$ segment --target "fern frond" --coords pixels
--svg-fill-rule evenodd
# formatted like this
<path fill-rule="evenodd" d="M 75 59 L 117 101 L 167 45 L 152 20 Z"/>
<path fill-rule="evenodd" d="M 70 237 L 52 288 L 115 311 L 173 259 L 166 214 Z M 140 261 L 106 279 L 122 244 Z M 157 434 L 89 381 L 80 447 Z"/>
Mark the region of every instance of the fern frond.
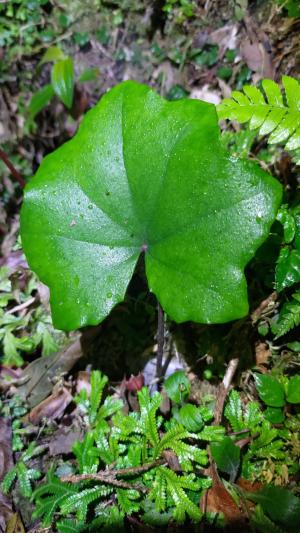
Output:
<path fill-rule="evenodd" d="M 167 498 L 166 493 L 166 487 L 167 483 L 162 471 L 159 469 L 157 469 L 155 475 L 154 481 L 151 489 L 149 493 L 149 499 L 154 501 L 156 510 L 159 512 L 161 511 L 165 511 L 166 507 L 166 502 Z"/>
<path fill-rule="evenodd" d="M 133 433 L 143 433 L 143 429 L 140 426 L 140 421 L 138 413 L 134 412 L 129 414 L 127 416 L 120 412 L 119 412 L 113 416 L 112 421 L 113 424 L 112 429 L 112 434 L 121 440 L 127 440 L 129 436 Z"/>
<path fill-rule="evenodd" d="M 88 510 L 88 506 L 93 502 L 103 496 L 106 496 L 114 490 L 110 487 L 104 486 L 99 485 L 91 488 L 84 489 L 77 493 L 71 495 L 61 503 L 61 513 L 64 515 L 74 512 L 76 512 L 76 516 L 79 521 L 85 522 Z"/>
<path fill-rule="evenodd" d="M 239 393 L 235 390 L 232 390 L 229 396 L 229 399 L 226 405 L 224 412 L 225 416 L 229 422 L 233 430 L 237 432 L 244 429 L 243 414 L 242 409 L 242 405 Z"/>
<path fill-rule="evenodd" d="M 119 455 L 119 447 L 117 441 L 112 437 L 109 438 L 109 440 L 103 435 L 98 437 L 96 442 L 97 448 L 96 448 L 90 452 L 93 453 L 100 458 L 102 462 L 103 462 L 107 465 L 114 463 L 118 459 Z"/>
<path fill-rule="evenodd" d="M 193 521 L 201 521 L 202 514 L 199 507 L 192 502 L 187 495 L 184 489 L 187 489 L 193 491 L 198 491 L 202 488 L 199 482 L 194 480 L 194 476 L 191 475 L 187 476 L 179 476 L 171 470 L 165 467 L 159 467 L 159 471 L 166 481 L 167 489 L 175 505 L 175 508 L 173 514 L 174 519 L 180 523 L 184 522 L 187 514 Z"/>
<path fill-rule="evenodd" d="M 184 439 L 197 439 L 197 435 L 190 433 L 181 425 L 177 424 L 168 431 L 161 439 L 154 451 L 154 457 L 159 457 L 164 450 L 171 449 L 178 457 L 180 464 L 184 471 L 188 471 L 192 470 L 192 461 L 196 462 L 202 465 L 207 464 L 207 456 L 206 451 L 185 442 Z"/>
<path fill-rule="evenodd" d="M 45 527 L 47 527 L 51 525 L 53 521 L 55 512 L 59 510 L 64 501 L 68 499 L 72 495 L 77 494 L 80 486 L 73 485 L 66 483 L 62 483 L 59 478 L 54 475 L 53 470 L 50 470 L 47 475 L 47 482 L 39 486 L 32 494 L 32 500 L 36 503 L 36 508 L 33 514 L 34 518 L 39 518 L 43 517 L 42 522 Z"/>
<path fill-rule="evenodd" d="M 98 370 L 91 372 L 91 389 L 89 401 L 90 402 L 89 415 L 90 424 L 94 424 L 97 418 L 98 409 L 99 409 L 103 393 L 104 388 L 108 381 L 107 376 L 102 375 L 102 373 Z"/>
<path fill-rule="evenodd" d="M 278 320 L 272 324 L 272 332 L 276 335 L 275 338 L 276 339 L 286 334 L 292 329 L 300 324 L 300 291 L 293 294 L 293 299 L 287 303 L 283 304 L 282 308 L 279 314 Z"/>
<path fill-rule="evenodd" d="M 99 461 L 97 456 L 93 453 L 94 449 L 94 437 L 93 432 L 89 433 L 89 432 L 85 434 L 83 441 L 77 441 L 73 446 L 72 450 L 76 458 L 78 463 L 79 471 L 82 474 L 96 473 L 98 467 Z"/>
<path fill-rule="evenodd" d="M 251 430 L 255 429 L 262 421 L 263 419 L 263 414 L 258 403 L 253 401 L 254 402 L 250 402 L 246 405 L 244 417 L 244 423 L 245 427 L 250 429 Z"/>
<path fill-rule="evenodd" d="M 152 445 L 154 447 L 158 446 L 159 442 L 159 437 L 158 433 L 157 426 L 156 414 L 161 402 L 161 395 L 157 392 L 150 398 L 149 388 L 143 387 L 138 393 L 138 398 L 141 412 L 140 416 L 140 420 L 141 426 L 145 435 Z"/>
<path fill-rule="evenodd" d="M 260 435 L 255 439 L 252 441 L 249 447 L 249 450 L 251 454 L 257 454 L 258 450 L 268 445 L 277 437 L 278 433 L 276 429 L 271 427 L 271 424 L 267 420 L 263 420 L 260 431 L 261 431 Z"/>
<path fill-rule="evenodd" d="M 11 487 L 17 476 L 17 471 L 16 466 L 9 471 L 8 471 L 3 480 L 1 484 L 2 491 L 6 494 L 9 492 Z"/>
<path fill-rule="evenodd" d="M 116 493 L 117 495 L 118 503 L 121 509 L 124 514 L 129 515 L 135 512 L 138 512 L 140 508 L 141 504 L 142 503 L 136 500 L 140 499 L 140 495 L 138 491 L 134 490 L 117 489 Z"/>
<path fill-rule="evenodd" d="M 106 418 L 111 416 L 116 412 L 122 409 L 123 405 L 124 405 L 122 400 L 120 399 L 115 398 L 111 396 L 108 396 L 105 400 L 103 404 L 98 410 L 97 419 Z"/>
<path fill-rule="evenodd" d="M 282 81 L 285 92 L 285 104 L 280 88 L 274 81 L 266 79 L 262 81 L 262 85 L 265 95 L 260 90 L 255 87 L 247 85 L 243 87 L 243 92 L 237 91 L 233 91 L 230 99 L 224 99 L 222 103 L 217 107 L 218 114 L 220 119 L 225 119 L 235 120 L 241 123 L 250 122 L 249 126 L 250 130 L 258 129 L 260 135 L 270 135 L 268 142 L 273 143 L 286 142 L 286 150 L 294 150 L 300 147 L 300 85 L 297 80 L 287 76 L 283 76 Z"/>
<path fill-rule="evenodd" d="M 97 518 L 90 523 L 87 530 L 92 532 L 99 531 L 102 525 L 101 530 L 105 530 L 105 526 L 107 527 L 107 531 L 116 531 L 123 526 L 124 514 L 117 505 L 112 505 L 108 506 L 105 502 L 101 502 L 95 509 L 95 513 Z"/>
<path fill-rule="evenodd" d="M 191 434 L 182 426 L 178 424 L 171 428 L 168 432 L 164 434 L 155 449 L 154 456 L 157 457 L 166 449 L 172 449 L 176 453 L 175 449 L 177 444 L 185 438 L 193 437 L 195 436 Z"/>
<path fill-rule="evenodd" d="M 72 520 L 63 519 L 58 522 L 57 522 L 56 526 L 59 532 L 62 533 L 79 533 L 85 529 L 83 524 L 85 523 Z"/>

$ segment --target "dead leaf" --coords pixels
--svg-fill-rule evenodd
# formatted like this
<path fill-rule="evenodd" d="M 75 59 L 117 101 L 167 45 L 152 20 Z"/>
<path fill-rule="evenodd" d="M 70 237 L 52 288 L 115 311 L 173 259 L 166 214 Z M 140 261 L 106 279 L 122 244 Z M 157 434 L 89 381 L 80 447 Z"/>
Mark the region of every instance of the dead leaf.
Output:
<path fill-rule="evenodd" d="M 13 461 L 11 440 L 12 438 L 11 421 L 7 418 L 0 418 L 0 482 L 2 481 L 5 475 L 13 466 Z M 0 490 L 0 530 L 5 532 L 7 523 L 13 513 L 11 497 L 4 495 Z"/>
<path fill-rule="evenodd" d="M 74 442 L 82 440 L 83 436 L 83 431 L 78 427 L 72 425 L 68 427 L 60 427 L 51 437 L 49 444 L 49 450 L 50 456 L 53 456 L 63 454 L 67 454 L 71 452 Z"/>
<path fill-rule="evenodd" d="M 2 532 L 6 531 L 7 524 L 9 520 L 13 513 L 12 502 L 11 498 L 5 495 L 0 491 L 0 531 Z"/>
<path fill-rule="evenodd" d="M 29 422 L 34 425 L 38 425 L 43 419 L 52 420 L 59 418 L 63 415 L 65 410 L 68 405 L 72 402 L 73 398 L 71 394 L 67 388 L 62 386 L 58 386 L 56 390 L 54 389 L 53 393 L 39 404 L 32 409 L 28 415 L 24 418 L 24 422 Z"/>
<path fill-rule="evenodd" d="M 231 523 L 234 522 L 240 522 L 244 520 L 244 516 L 236 503 L 230 494 L 225 488 L 223 484 L 220 481 L 217 485 L 215 482 L 212 487 L 207 491 L 206 498 L 206 511 L 214 513 L 223 513 L 226 521 Z"/>
<path fill-rule="evenodd" d="M 142 373 L 140 373 L 136 375 L 131 375 L 131 376 L 125 383 L 126 389 L 131 392 L 136 392 L 141 389 L 144 385 L 144 377 Z"/>
<path fill-rule="evenodd" d="M 9 470 L 13 467 L 12 444 L 12 436 L 11 423 L 10 419 L 2 417 L 4 418 L 0 418 L 0 481 L 2 481 L 4 477 L 8 470 Z"/>
<path fill-rule="evenodd" d="M 81 339 L 77 338 L 71 345 L 55 354 L 37 359 L 28 365 L 25 369 L 22 376 L 22 383 L 18 388 L 18 393 L 22 399 L 26 400 L 30 407 L 34 407 L 44 400 L 51 392 L 53 388 L 53 382 L 64 373 L 68 373 L 75 364 L 77 360 L 83 356 L 83 352 L 81 344 Z M 23 381 L 27 379 L 25 383 Z"/>
<path fill-rule="evenodd" d="M 6 533 L 25 533 L 25 531 L 20 515 L 17 513 L 15 513 L 9 518 L 5 532 Z"/>
<path fill-rule="evenodd" d="M 166 450 L 163 452 L 163 456 L 166 461 L 168 464 L 169 468 L 176 472 L 180 472 L 182 471 L 182 467 L 181 467 L 177 456 L 173 451 L 169 450 Z"/>
<path fill-rule="evenodd" d="M 266 343 L 258 342 L 255 347 L 255 352 L 256 366 L 267 365 L 268 361 L 271 356 L 271 351 Z"/>
<path fill-rule="evenodd" d="M 213 44 L 217 44 L 219 47 L 222 55 L 227 49 L 232 49 L 232 50 L 237 48 L 238 28 L 238 24 L 227 24 L 213 31 L 209 36 L 209 42 Z"/>
<path fill-rule="evenodd" d="M 255 482 L 244 478 L 239 478 L 236 482 L 236 484 L 244 490 L 248 492 L 255 492 L 261 490 L 263 486 L 260 482 L 256 481 Z"/>
<path fill-rule="evenodd" d="M 91 391 L 90 376 L 90 372 L 86 371 L 79 371 L 78 374 L 76 382 L 76 393 L 79 394 L 82 389 L 86 390 L 87 395 L 89 396 Z"/>
<path fill-rule="evenodd" d="M 260 79 L 265 78 L 274 79 L 274 69 L 271 60 L 270 56 L 266 49 L 262 43 L 258 41 L 251 42 L 250 39 L 246 39 L 241 45 L 241 54 L 249 69 L 257 73 Z"/>

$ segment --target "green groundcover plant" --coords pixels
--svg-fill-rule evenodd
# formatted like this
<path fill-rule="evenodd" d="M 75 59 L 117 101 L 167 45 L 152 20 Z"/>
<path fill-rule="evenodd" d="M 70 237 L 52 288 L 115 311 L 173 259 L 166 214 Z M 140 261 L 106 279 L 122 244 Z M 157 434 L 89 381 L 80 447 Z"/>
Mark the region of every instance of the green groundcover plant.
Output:
<path fill-rule="evenodd" d="M 107 528 L 124 530 L 124 519 L 133 515 L 145 524 L 162 528 L 173 522 L 180 524 L 187 522 L 214 521 L 215 517 L 208 513 L 204 516 L 199 505 L 200 500 L 212 485 L 212 480 L 204 468 L 208 466 L 209 457 L 207 451 L 208 443 L 219 473 L 239 504 L 246 498 L 258 504 L 247 517 L 259 532 L 280 526 L 280 531 L 296 531 L 300 523 L 300 499 L 290 491 L 270 484 L 263 487 L 257 492 L 241 492 L 235 482 L 239 475 L 250 481 L 263 481 L 275 464 L 274 479 L 280 479 L 281 470 L 285 468 L 290 476 L 299 474 L 299 416 L 293 416 L 281 409 L 286 402 L 300 404 L 299 374 L 289 379 L 282 375 L 287 397 L 285 402 L 283 385 L 274 377 L 255 374 L 257 389 L 262 402 L 251 401 L 244 405 L 237 390 L 231 391 L 226 405 L 224 426 L 214 425 L 213 405 L 204 401 L 199 405 L 190 403 L 191 384 L 183 371 L 176 372 L 165 381 L 164 390 L 171 403 L 171 411 L 163 414 L 161 393 L 156 392 L 151 398 L 147 387 L 137 392 L 138 408 L 128 413 L 124 402 L 116 395 L 105 395 L 108 378 L 99 371 L 92 371 L 90 380 L 91 390 L 82 389 L 75 399 L 84 434 L 83 438 L 75 443 L 67 458 L 52 460 L 50 469 L 45 468 L 46 462 L 37 463 L 44 471 L 37 470 L 33 459 L 46 451 L 47 446 L 39 446 L 33 441 L 21 455 L 15 466 L 6 475 L 1 488 L 7 493 L 16 481 L 21 494 L 34 502 L 35 507 L 33 517 L 41 520 L 43 527 L 56 531 L 94 531 Z M 246 442 L 241 446 L 241 438 Z"/>
<path fill-rule="evenodd" d="M 22 241 L 30 266 L 50 288 L 53 319 L 56 328 L 70 330 L 90 324 L 97 324 L 107 316 L 114 305 L 122 300 L 140 254 L 144 252 L 146 270 L 149 286 L 169 316 L 177 322 L 189 320 L 205 323 L 221 323 L 245 316 L 248 310 L 247 291 L 244 268 L 266 238 L 281 201 L 281 185 L 253 163 L 231 157 L 222 146 L 215 107 L 204 102 L 191 100 L 167 102 L 147 86 L 129 81 L 115 87 L 87 114 L 74 138 L 44 159 L 36 175 L 27 187 L 21 215 Z"/>

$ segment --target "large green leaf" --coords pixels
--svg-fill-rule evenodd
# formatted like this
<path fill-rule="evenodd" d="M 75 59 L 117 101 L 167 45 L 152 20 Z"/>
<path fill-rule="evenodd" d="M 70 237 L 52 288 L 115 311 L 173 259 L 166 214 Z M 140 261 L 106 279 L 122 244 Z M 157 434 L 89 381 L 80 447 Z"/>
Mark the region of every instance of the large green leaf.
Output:
<path fill-rule="evenodd" d="M 211 443 L 211 450 L 212 456 L 218 467 L 221 471 L 226 473 L 230 475 L 232 480 L 234 480 L 238 470 L 240 462 L 240 448 L 234 444 L 230 437 L 225 436 L 222 441 L 216 442 Z"/>
<path fill-rule="evenodd" d="M 280 523 L 291 531 L 299 531 L 300 525 L 300 499 L 291 492 L 283 488 L 274 486 L 268 485 L 258 492 L 254 493 L 247 493 L 247 498 L 252 500 L 260 504 L 265 512 L 269 515 L 272 520 Z"/>
<path fill-rule="evenodd" d="M 221 147 L 214 105 L 192 100 L 167 102 L 146 86 L 133 82 L 125 82 L 116 87 L 101 99 L 100 103 L 86 115 L 75 137 L 44 159 L 35 177 L 27 187 L 22 212 L 22 241 L 29 263 L 51 290 L 51 303 L 55 326 L 66 330 L 100 322 L 110 311 L 114 305 L 122 300 L 140 253 L 145 252 L 146 272 L 150 288 L 156 295 L 169 316 L 179 322 L 190 320 L 207 323 L 229 321 L 245 315 L 248 310 L 246 281 L 242 270 L 267 236 L 281 199 L 281 186 L 255 164 L 234 159 Z"/>

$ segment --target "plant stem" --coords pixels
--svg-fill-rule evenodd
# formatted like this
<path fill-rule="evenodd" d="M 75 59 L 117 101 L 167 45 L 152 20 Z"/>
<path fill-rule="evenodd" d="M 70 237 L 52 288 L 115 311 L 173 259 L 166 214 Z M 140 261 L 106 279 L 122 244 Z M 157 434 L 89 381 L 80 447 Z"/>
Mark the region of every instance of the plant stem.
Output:
<path fill-rule="evenodd" d="M 158 317 L 157 340 L 157 353 L 156 372 L 156 376 L 159 380 L 162 376 L 163 362 L 164 347 L 165 327 L 164 312 L 159 302 L 158 303 Z"/>
<path fill-rule="evenodd" d="M 12 175 L 22 188 L 24 188 L 26 184 L 25 180 L 15 167 L 11 161 L 9 159 L 5 152 L 0 148 L 0 158 L 10 171 Z"/>
<path fill-rule="evenodd" d="M 229 361 L 223 380 L 218 389 L 218 393 L 215 410 L 215 416 L 214 423 L 217 425 L 221 423 L 223 412 L 225 400 L 229 391 L 231 384 L 239 363 L 239 358 L 234 358 Z"/>

